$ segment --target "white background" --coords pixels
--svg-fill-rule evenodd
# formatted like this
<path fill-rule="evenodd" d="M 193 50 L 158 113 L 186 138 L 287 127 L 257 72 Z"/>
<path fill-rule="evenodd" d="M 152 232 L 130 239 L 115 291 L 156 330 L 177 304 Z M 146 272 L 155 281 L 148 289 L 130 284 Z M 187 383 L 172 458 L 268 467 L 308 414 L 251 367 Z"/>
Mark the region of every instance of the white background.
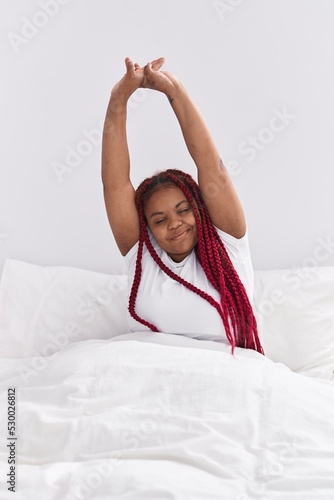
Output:
<path fill-rule="evenodd" d="M 65 265 L 105 272 L 124 271 L 124 265 L 113 238 L 105 212 L 100 172 L 101 140 L 98 130 L 103 122 L 111 88 L 124 74 L 124 59 L 127 55 L 142 65 L 159 56 L 167 58 L 164 69 L 174 72 L 186 87 L 204 115 L 225 163 L 229 168 L 247 216 L 253 262 L 255 269 L 292 268 L 303 266 L 334 265 L 334 247 L 329 242 L 334 241 L 332 216 L 334 212 L 333 182 L 334 82 L 333 60 L 334 37 L 334 2 L 330 0 L 184 0 L 39 0 L 1 1 L 1 112 L 0 267 L 6 257 L 24 260 L 41 265 Z M 135 93 L 129 106 L 128 135 L 134 185 L 157 170 L 180 168 L 194 175 L 196 171 L 184 143 L 179 126 L 165 96 L 146 89 Z M 252 137 L 257 138 L 261 151 L 248 144 Z M 274 119 L 278 112 L 288 115 L 284 122 Z M 77 153 L 71 164 L 69 150 Z M 60 163 L 66 170 L 59 174 Z"/>

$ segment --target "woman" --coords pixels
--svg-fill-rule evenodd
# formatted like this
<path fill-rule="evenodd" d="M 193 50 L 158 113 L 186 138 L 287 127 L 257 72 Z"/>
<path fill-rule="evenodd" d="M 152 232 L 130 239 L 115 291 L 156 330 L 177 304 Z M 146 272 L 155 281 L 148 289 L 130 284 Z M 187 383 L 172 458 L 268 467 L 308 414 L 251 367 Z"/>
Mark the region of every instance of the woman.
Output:
<path fill-rule="evenodd" d="M 209 131 L 199 111 L 183 86 L 173 74 L 160 70 L 164 62 L 164 57 L 155 60 L 142 67 L 125 58 L 126 72 L 122 79 L 113 87 L 105 119 L 102 149 L 102 177 L 107 214 L 117 244 L 128 265 L 131 287 L 129 301 L 129 326 L 131 331 L 150 330 L 189 336 L 199 339 L 230 343 L 233 351 L 235 346 L 253 349 L 263 353 L 251 304 L 253 289 L 253 271 L 250 257 L 244 212 L 228 173 L 221 160 Z M 198 185 L 187 173 L 170 169 L 143 181 L 136 191 L 130 180 L 130 164 L 126 132 L 127 102 L 133 92 L 140 87 L 152 89 L 166 94 L 180 125 L 186 145 L 196 165 L 198 172 Z"/>

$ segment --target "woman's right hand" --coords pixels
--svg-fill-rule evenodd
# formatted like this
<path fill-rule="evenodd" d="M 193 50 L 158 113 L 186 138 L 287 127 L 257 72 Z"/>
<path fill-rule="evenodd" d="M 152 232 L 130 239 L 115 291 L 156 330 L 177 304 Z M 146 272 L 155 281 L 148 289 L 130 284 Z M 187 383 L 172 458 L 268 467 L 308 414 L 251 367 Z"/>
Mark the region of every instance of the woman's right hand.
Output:
<path fill-rule="evenodd" d="M 133 63 L 131 59 L 128 56 L 125 60 L 126 72 L 120 81 L 116 83 L 112 90 L 112 96 L 118 100 L 127 101 L 133 93 L 139 88 L 144 86 L 145 75 L 144 71 L 144 67 L 140 67 L 138 63 Z M 150 63 L 152 67 L 155 71 L 159 70 L 165 61 L 163 57 L 158 59 L 154 60 Z"/>

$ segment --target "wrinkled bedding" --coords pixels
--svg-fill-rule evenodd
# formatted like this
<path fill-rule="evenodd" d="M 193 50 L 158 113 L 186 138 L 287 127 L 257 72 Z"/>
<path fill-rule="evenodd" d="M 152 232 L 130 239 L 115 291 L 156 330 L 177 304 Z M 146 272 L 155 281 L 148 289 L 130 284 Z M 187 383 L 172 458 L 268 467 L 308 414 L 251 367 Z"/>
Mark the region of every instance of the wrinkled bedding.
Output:
<path fill-rule="evenodd" d="M 237 348 L 233 357 L 229 345 L 162 333 L 143 332 L 120 335 L 108 340 L 86 340 L 71 344 L 48 358 L 1 359 L 2 408 L 6 403 L 7 389 L 15 386 L 17 397 L 17 486 L 15 494 L 7 490 L 5 479 L 8 469 L 5 438 L 0 449 L 1 469 L 1 499 L 31 500 L 75 500 L 79 499 L 118 500 L 246 500 L 250 499 L 311 500 L 334 499 L 334 388 L 328 381 L 309 378 L 293 372 L 283 364 L 274 362 L 254 351 Z M 5 430 L 7 413 L 1 412 L 1 429 Z"/>

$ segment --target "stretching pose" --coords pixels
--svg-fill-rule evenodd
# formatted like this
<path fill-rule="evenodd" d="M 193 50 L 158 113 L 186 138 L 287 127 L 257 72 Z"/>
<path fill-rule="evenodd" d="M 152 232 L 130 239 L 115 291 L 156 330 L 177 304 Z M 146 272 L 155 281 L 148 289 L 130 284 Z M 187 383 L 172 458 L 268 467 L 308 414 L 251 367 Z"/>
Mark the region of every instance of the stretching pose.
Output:
<path fill-rule="evenodd" d="M 129 281 L 129 330 L 133 332 L 147 330 L 184 335 L 199 339 L 230 343 L 233 353 L 235 346 L 252 349 L 263 353 L 251 304 L 253 292 L 253 270 L 249 250 L 245 216 L 239 199 L 202 116 L 182 84 L 172 73 L 160 70 L 165 61 L 159 58 L 142 67 L 126 58 L 126 72 L 122 79 L 113 87 L 105 119 L 102 148 L 102 178 L 107 215 L 117 244 L 128 265 Z M 175 169 L 169 169 L 144 180 L 135 191 L 130 179 L 130 161 L 126 134 L 127 102 L 134 91 L 142 86 L 165 94 L 179 122 L 186 145 L 198 171 L 198 185 L 189 174 Z"/>

